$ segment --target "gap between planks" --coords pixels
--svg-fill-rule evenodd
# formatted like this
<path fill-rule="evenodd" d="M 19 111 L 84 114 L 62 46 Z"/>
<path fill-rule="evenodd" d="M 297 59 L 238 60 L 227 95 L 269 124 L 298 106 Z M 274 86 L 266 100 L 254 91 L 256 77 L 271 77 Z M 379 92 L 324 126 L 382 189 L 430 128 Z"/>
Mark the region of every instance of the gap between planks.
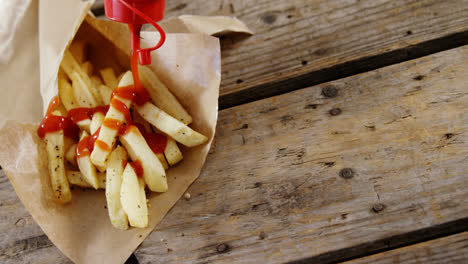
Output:
<path fill-rule="evenodd" d="M 387 66 L 400 63 L 448 50 L 457 48 L 468 44 L 468 31 L 451 34 L 437 39 L 429 40 L 421 43 L 373 56 L 366 57 L 336 65 L 284 80 L 273 81 L 236 92 L 220 96 L 219 101 L 219 109 L 221 110 L 263 99 L 283 94 L 327 82 L 378 69 Z"/>
<path fill-rule="evenodd" d="M 430 227 L 383 239 L 366 243 L 351 247 L 329 252 L 308 258 L 288 262 L 288 264 L 319 263 L 335 263 L 353 260 L 400 248 L 449 236 L 468 231 L 468 218 L 461 219 Z"/>

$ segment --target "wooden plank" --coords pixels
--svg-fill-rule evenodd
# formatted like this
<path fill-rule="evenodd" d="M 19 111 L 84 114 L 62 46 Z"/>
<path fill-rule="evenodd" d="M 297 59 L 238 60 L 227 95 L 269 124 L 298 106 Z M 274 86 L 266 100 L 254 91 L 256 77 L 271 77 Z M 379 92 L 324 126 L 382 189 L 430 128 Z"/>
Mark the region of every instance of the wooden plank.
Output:
<path fill-rule="evenodd" d="M 353 1 L 331 0 L 303 1 L 260 0 L 256 1 L 242 0 L 229 1 L 221 0 L 206 1 L 202 0 L 185 1 L 175 0 L 166 2 L 166 17 L 184 14 L 209 15 L 231 15 L 243 20 L 256 34 L 251 36 L 240 35 L 222 38 L 222 81 L 220 93 L 220 109 L 244 103 L 293 90 L 359 73 L 468 43 L 468 0 L 449 0 L 445 1 L 433 0 L 369 0 Z M 444 37 L 442 41 L 430 41 Z"/>
<path fill-rule="evenodd" d="M 50 241 L 33 219 L 21 202 L 14 191 L 5 173 L 1 169 L 0 174 L 0 240 L 0 262 L 5 264 L 24 263 L 71 263 Z"/>
<path fill-rule="evenodd" d="M 468 225 L 468 164 L 468 66 L 466 62 L 468 46 L 460 48 L 275 97 L 220 111 L 215 146 L 205 165 L 201 176 L 189 189 L 192 199 L 179 201 L 162 222 L 135 253 L 141 263 L 250 263 L 260 260 L 265 263 L 280 263 L 318 256 L 321 262 L 339 261 L 336 256 L 346 259 L 403 245 L 422 239 L 435 228 L 436 233 L 465 231 Z M 334 95 L 330 91 L 337 89 L 337 96 L 329 99 L 324 96 L 324 88 L 327 95 Z M 341 250 L 342 255 L 325 254 Z"/>
<path fill-rule="evenodd" d="M 382 264 L 399 263 L 405 263 L 409 264 L 414 263 L 423 263 L 434 264 L 438 263 L 442 264 L 449 263 L 468 263 L 468 232 L 464 232 L 462 233 L 425 242 L 393 250 L 370 256 L 350 261 L 344 263 L 351 264 L 378 263 Z"/>

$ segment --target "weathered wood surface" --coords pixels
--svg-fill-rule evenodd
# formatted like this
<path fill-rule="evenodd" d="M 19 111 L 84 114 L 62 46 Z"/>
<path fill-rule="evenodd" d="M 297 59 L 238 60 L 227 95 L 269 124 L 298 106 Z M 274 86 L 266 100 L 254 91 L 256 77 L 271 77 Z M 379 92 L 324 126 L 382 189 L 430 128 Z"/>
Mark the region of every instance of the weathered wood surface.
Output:
<path fill-rule="evenodd" d="M 414 242 L 414 235 L 404 239 L 390 239 L 409 232 L 447 223 L 442 229 L 464 231 L 467 227 L 468 209 L 468 66 L 466 62 L 468 46 L 460 48 L 271 98 L 220 111 L 215 147 L 208 159 L 200 177 L 188 190 L 193 198 L 189 201 L 181 200 L 135 253 L 141 263 L 250 263 L 261 260 L 267 263 L 277 263 L 315 257 L 323 261 L 346 259 L 363 254 L 365 249 L 377 251 Z M 326 86 L 338 89 L 338 97 L 325 99 L 322 91 Z M 338 175 L 343 168 L 352 168 L 354 176 L 348 180 Z M 352 249 L 324 258 L 319 255 L 347 248 Z M 331 116 L 330 109 L 340 108 L 341 114 Z M 432 233 L 429 228 L 418 235 Z"/>
<path fill-rule="evenodd" d="M 371 264 L 376 263 L 382 264 L 399 263 L 403 263 L 410 264 L 417 263 L 434 264 L 438 263 L 442 264 L 451 263 L 468 263 L 468 232 L 465 232 L 457 234 L 405 247 L 358 259 L 351 261 L 345 263 L 348 264 L 362 264 L 367 263 Z"/>
<path fill-rule="evenodd" d="M 51 242 L 32 218 L 17 196 L 8 179 L 4 172 L 0 170 L 0 259 L 0 263 L 10 264 L 23 263 L 71 263 Z"/>
<path fill-rule="evenodd" d="M 231 15 L 243 20 L 256 34 L 252 36 L 239 36 L 229 37 L 222 40 L 222 79 L 220 104 L 221 109 L 227 107 L 304 87 L 366 71 L 401 61 L 407 58 L 434 52 L 440 47 L 468 43 L 468 0 L 410 0 L 317 0 L 313 1 L 295 0 L 290 1 L 274 0 L 214 0 L 210 1 L 200 0 L 174 0 L 166 2 L 166 17 L 184 14 L 209 15 Z M 466 33 L 427 46 L 418 44 L 455 33 Z"/>

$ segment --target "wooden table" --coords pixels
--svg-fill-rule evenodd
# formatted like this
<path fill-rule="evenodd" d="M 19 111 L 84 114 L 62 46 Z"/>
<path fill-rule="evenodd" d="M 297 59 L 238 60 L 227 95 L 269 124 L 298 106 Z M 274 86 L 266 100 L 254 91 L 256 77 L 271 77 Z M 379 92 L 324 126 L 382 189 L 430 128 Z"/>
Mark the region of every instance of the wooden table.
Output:
<path fill-rule="evenodd" d="M 180 200 L 129 260 L 128 263 L 324 263 L 348 261 L 354 263 L 468 263 L 468 0 L 312 0 L 308 1 L 248 0 L 195 0 L 189 1 L 167 0 L 166 17 L 184 14 L 237 16 L 257 34 L 253 36 L 237 35 L 222 38 L 222 79 L 219 118 L 215 142 L 200 177 L 189 189 L 191 200 Z M 69 263 L 68 259 L 50 242 L 20 202 L 5 175 L 0 175 L 0 263 Z"/>

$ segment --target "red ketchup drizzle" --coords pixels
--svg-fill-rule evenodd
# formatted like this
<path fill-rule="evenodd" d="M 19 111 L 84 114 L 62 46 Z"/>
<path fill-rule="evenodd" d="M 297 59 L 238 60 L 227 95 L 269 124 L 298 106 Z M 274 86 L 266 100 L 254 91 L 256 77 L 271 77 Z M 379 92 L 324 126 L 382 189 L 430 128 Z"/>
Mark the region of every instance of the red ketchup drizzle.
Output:
<path fill-rule="evenodd" d="M 137 160 L 129 163 L 132 167 L 134 170 L 137 176 L 137 177 L 141 178 L 143 175 L 144 171 L 142 166 L 140 160 Z"/>
<path fill-rule="evenodd" d="M 137 176 L 137 177 L 141 178 L 143 176 L 144 170 L 142 166 L 140 161 L 139 160 L 133 161 L 135 162 L 130 162 L 126 160 L 123 160 L 122 163 L 123 168 L 125 168 L 128 163 L 134 170 Z"/>
<path fill-rule="evenodd" d="M 148 92 L 141 84 L 139 76 L 138 67 L 138 52 L 132 51 L 131 62 L 131 68 L 134 81 L 135 91 L 136 96 L 135 97 L 135 103 L 140 106 L 144 104 L 149 101 L 150 97 L 149 93 Z"/>
<path fill-rule="evenodd" d="M 134 123 L 134 124 L 139 130 L 145 139 L 147 143 L 152 150 L 155 154 L 163 153 L 166 148 L 167 144 L 167 139 L 166 135 L 161 134 L 157 133 L 148 132 L 142 124 L 138 123 Z"/>
<path fill-rule="evenodd" d="M 68 116 L 75 124 L 83 120 L 88 119 L 92 119 L 92 118 L 95 113 L 100 112 L 104 114 L 104 116 L 107 112 L 109 108 L 109 106 L 97 106 L 99 107 L 89 108 L 83 107 L 71 109 L 67 114 L 67 118 Z"/>
<path fill-rule="evenodd" d="M 112 107 L 116 109 L 118 111 L 123 114 L 127 123 L 128 124 L 132 122 L 131 115 L 129 109 L 123 102 L 116 98 L 113 98 L 110 103 Z"/>
<path fill-rule="evenodd" d="M 93 135 L 84 137 L 82 140 L 80 140 L 75 149 L 76 158 L 84 157 L 85 156 L 89 156 L 92 151 L 93 151 L 95 142 L 96 142 L 99 135 L 100 129 L 100 127 Z"/>
<path fill-rule="evenodd" d="M 67 117 L 57 116 L 52 114 L 55 107 L 59 105 L 59 97 L 55 96 L 49 104 L 46 114 L 41 122 L 37 131 L 39 137 L 44 139 L 45 134 L 55 132 L 62 130 L 64 131 L 64 135 L 75 140 L 78 140 L 79 128 L 71 119 Z"/>

